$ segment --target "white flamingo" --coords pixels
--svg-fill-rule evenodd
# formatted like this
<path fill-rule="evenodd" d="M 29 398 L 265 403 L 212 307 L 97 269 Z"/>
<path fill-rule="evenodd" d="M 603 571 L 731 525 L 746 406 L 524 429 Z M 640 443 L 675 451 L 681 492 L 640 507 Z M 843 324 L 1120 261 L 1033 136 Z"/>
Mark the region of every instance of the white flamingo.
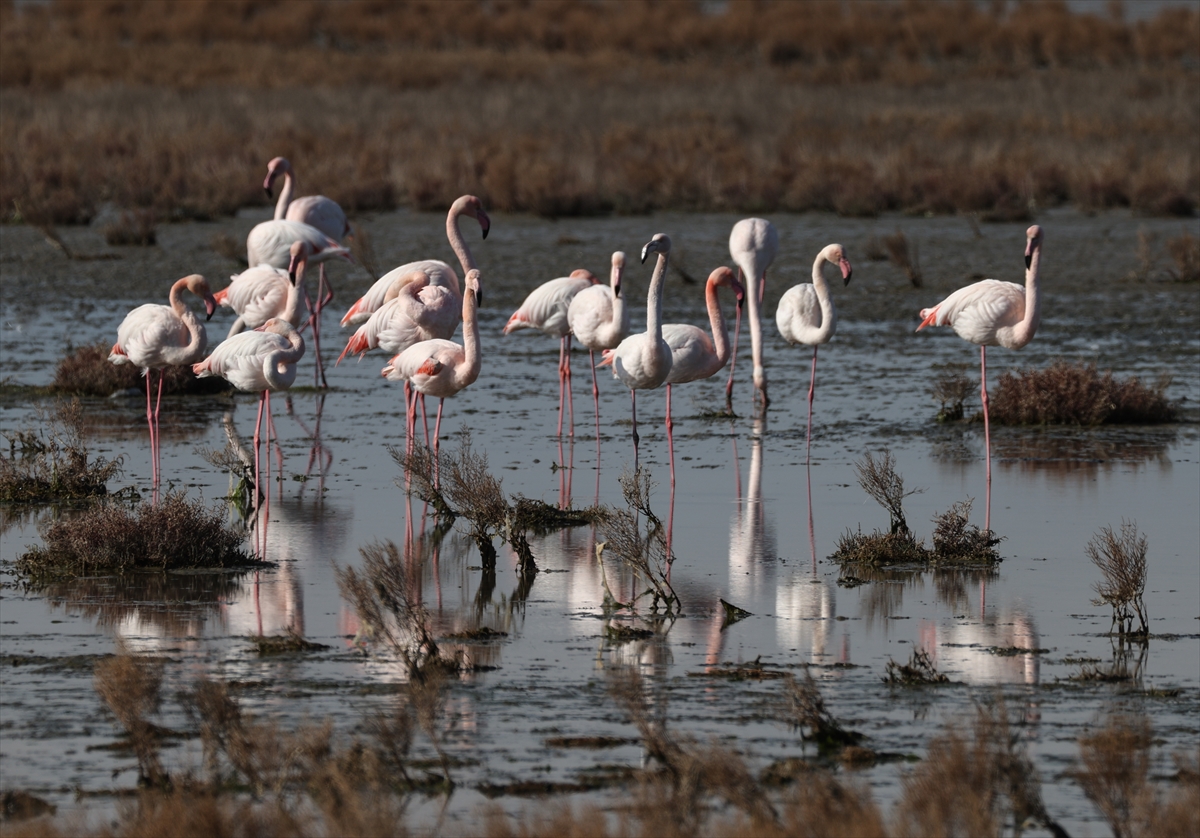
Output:
<path fill-rule="evenodd" d="M 670 347 L 663 338 L 662 317 L 662 304 L 663 288 L 671 244 L 669 237 L 660 233 L 642 248 L 641 259 L 643 263 L 650 253 L 657 253 L 658 257 L 647 295 L 647 328 L 645 332 L 627 337 L 614 349 L 604 351 L 602 365 L 612 365 L 614 375 L 631 389 L 632 435 L 635 451 L 635 473 L 638 468 L 638 449 L 639 441 L 636 418 L 636 392 L 641 389 L 655 389 L 664 383 L 671 371 L 672 359 Z"/>
<path fill-rule="evenodd" d="M 309 310 L 304 268 L 312 256 L 311 244 L 299 239 L 290 248 L 288 265 L 286 271 L 267 265 L 259 265 L 231 277 L 231 284 L 214 295 L 216 302 L 233 310 L 238 316 L 230 328 L 229 337 L 248 329 L 256 329 L 272 318 L 282 318 L 298 329 L 307 321 Z"/>
<path fill-rule="evenodd" d="M 765 290 L 766 272 L 774 260 L 778 251 L 778 234 L 771 222 L 760 218 L 751 218 L 738 221 L 732 229 L 729 242 L 730 253 L 740 271 L 739 278 L 747 292 L 746 296 L 752 349 L 753 381 L 756 393 L 760 394 L 764 411 L 769 404 L 766 373 L 762 361 L 761 306 Z M 736 361 L 738 328 L 735 333 L 730 376 L 726 389 L 727 405 L 731 405 L 734 368 Z"/>
<path fill-rule="evenodd" d="M 369 319 L 358 328 L 348 341 L 338 363 L 348 354 L 362 355 L 376 347 L 394 355 L 421 341 L 440 338 L 447 339 L 452 337 L 461 318 L 461 299 L 451 288 L 433 284 L 432 278 L 424 271 L 416 270 L 397 277 L 388 291 L 383 305 L 370 315 Z"/>
<path fill-rule="evenodd" d="M 570 330 L 583 346 L 588 347 L 593 381 L 593 392 L 598 436 L 599 424 L 598 386 L 596 372 L 595 351 L 615 348 L 628 334 L 630 326 L 630 312 L 621 293 L 621 283 L 625 261 L 625 252 L 617 251 L 612 254 L 612 263 L 610 275 L 610 286 L 594 285 L 580 290 L 571 301 L 568 308 L 567 317 Z"/>
<path fill-rule="evenodd" d="M 213 314 L 217 304 L 206 280 L 198 273 L 173 282 L 169 295 L 169 305 L 149 304 L 139 306 L 128 313 L 119 327 L 117 340 L 110 351 L 108 360 L 115 364 L 131 363 L 142 368 L 146 380 L 147 402 L 147 419 L 151 443 L 152 483 L 157 488 L 160 478 L 159 414 L 163 381 L 163 367 L 177 365 L 190 365 L 203 356 L 207 343 L 206 329 L 182 299 L 183 290 L 187 290 L 204 301 L 207 321 Z M 151 387 L 154 369 L 159 372 L 157 398 L 151 407 Z"/>
<path fill-rule="evenodd" d="M 559 413 L 557 435 L 562 435 L 564 393 L 570 410 L 570 436 L 574 435 L 573 402 L 571 388 L 570 355 L 571 328 L 568 317 L 568 310 L 575 296 L 582 291 L 597 284 L 598 279 L 587 269 L 577 269 L 567 277 L 561 277 L 545 282 L 532 291 L 517 310 L 512 314 L 502 332 L 506 335 L 518 330 L 533 328 L 560 339 L 560 353 L 558 367 L 560 390 Z"/>
<path fill-rule="evenodd" d="M 794 285 L 781 298 L 776 311 L 776 321 L 779 332 L 789 343 L 811 345 L 813 349 L 808 406 L 806 446 L 811 446 L 811 428 L 818 346 L 829 341 L 835 333 L 837 324 L 837 312 L 821 270 L 825 263 L 839 265 L 845 286 L 849 284 L 852 274 L 852 268 L 840 244 L 830 244 L 817 255 L 812 268 L 812 282 Z"/>
<path fill-rule="evenodd" d="M 421 271 L 429 275 L 431 285 L 448 287 L 460 303 L 462 301 L 458 276 L 447 263 L 439 260 L 421 260 L 399 266 L 378 279 L 365 294 L 353 304 L 341 321 L 343 327 L 350 325 L 358 326 L 367 321 L 373 312 L 382 306 L 389 290 L 397 279 Z M 447 215 L 446 224 L 447 238 L 459 261 L 464 274 L 478 267 L 459 229 L 459 218 L 465 215 L 478 221 L 485 240 L 490 229 L 490 220 L 479 199 L 471 195 L 463 195 L 453 203 Z"/>
<path fill-rule="evenodd" d="M 960 289 L 933 307 L 921 310 L 922 321 L 917 331 L 931 325 L 950 325 L 960 337 L 981 347 L 981 397 L 985 427 L 987 497 L 985 516 L 985 529 L 990 531 L 990 494 L 991 480 L 990 429 L 986 380 L 986 345 L 998 345 L 1007 349 L 1020 349 L 1032 340 L 1040 322 L 1041 304 L 1039 290 L 1040 257 L 1043 240 L 1043 230 L 1038 224 L 1028 227 L 1025 251 L 1026 280 L 1024 285 L 992 279 L 986 279 Z"/>

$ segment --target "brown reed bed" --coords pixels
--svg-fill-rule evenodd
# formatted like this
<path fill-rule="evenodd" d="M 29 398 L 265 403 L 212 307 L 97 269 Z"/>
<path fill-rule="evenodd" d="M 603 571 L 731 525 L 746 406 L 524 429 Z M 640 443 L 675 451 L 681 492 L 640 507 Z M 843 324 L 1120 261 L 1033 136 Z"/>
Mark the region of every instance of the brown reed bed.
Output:
<path fill-rule="evenodd" d="M 890 210 L 978 213 L 982 218 L 1013 219 L 1067 201 L 1088 209 L 1129 206 L 1146 213 L 1191 215 L 1200 199 L 1200 176 L 1193 140 L 1200 122 L 1194 106 L 1197 11 L 1174 9 L 1137 24 L 1070 13 L 1055 4 L 1026 4 L 996 12 L 969 4 L 918 2 L 878 8 L 871 4 L 732 3 L 719 15 L 699 3 L 437 4 L 311 3 L 298 15 L 285 4 L 256 6 L 245 13 L 214 0 L 187 4 L 29 4 L 0 6 L 7 41 L 0 62 L 0 217 L 43 223 L 75 223 L 89 220 L 103 203 L 157 212 L 163 220 L 223 215 L 266 200 L 258 188 L 265 159 L 283 153 L 299 166 L 303 191 L 327 194 L 352 212 L 396 207 L 445 208 L 468 184 L 491 208 L 555 216 L 674 209 L 760 211 L 824 210 L 863 216 Z"/>
<path fill-rule="evenodd" d="M 1164 395 L 1170 379 L 1161 379 L 1153 385 L 1146 385 L 1136 376 L 1117 380 L 1110 371 L 1099 372 L 1095 364 L 1060 360 L 1041 370 L 1030 368 L 1002 374 L 997 389 L 989 395 L 991 420 L 1001 425 L 1068 424 L 1088 426 L 1103 424 L 1155 424 L 1175 422 L 1179 411 Z"/>
<path fill-rule="evenodd" d="M 116 365 L 107 360 L 111 348 L 104 343 L 76 348 L 70 348 L 57 365 L 51 390 L 68 395 L 106 397 L 125 390 L 145 390 L 145 381 L 141 369 L 128 364 Z M 230 391 L 231 386 L 223 380 L 212 377 L 199 379 L 188 366 L 171 366 L 163 369 L 163 395 L 210 394 Z"/>

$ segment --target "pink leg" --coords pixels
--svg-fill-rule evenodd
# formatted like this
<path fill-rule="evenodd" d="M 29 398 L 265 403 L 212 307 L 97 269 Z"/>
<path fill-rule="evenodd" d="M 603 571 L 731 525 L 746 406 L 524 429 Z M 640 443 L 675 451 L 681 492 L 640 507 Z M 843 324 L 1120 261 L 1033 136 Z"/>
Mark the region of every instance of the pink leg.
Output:
<path fill-rule="evenodd" d="M 810 381 L 810 389 L 808 395 L 808 414 L 806 434 L 806 465 L 810 463 L 811 440 L 812 408 L 815 390 L 815 380 L 817 361 L 817 351 L 818 347 L 814 345 L 813 350 L 812 365 Z"/>
<path fill-rule="evenodd" d="M 981 400 L 983 409 L 985 428 L 986 470 L 985 530 L 990 531 L 990 496 L 992 479 L 991 472 L 989 404 L 986 385 L 986 347 L 981 345 Z"/>
<path fill-rule="evenodd" d="M 444 404 L 444 398 L 440 398 L 436 417 L 433 444 L 434 466 L 434 485 L 436 489 L 440 486 L 439 476 L 439 460 L 438 456 L 440 439 L 440 426 Z"/>
<path fill-rule="evenodd" d="M 146 414 L 150 443 L 152 474 L 152 487 L 156 488 L 159 481 L 157 470 L 157 459 L 155 455 L 156 447 L 156 437 L 152 404 L 152 383 L 153 369 L 147 369 L 145 374 L 146 380 Z"/>
<path fill-rule="evenodd" d="M 573 437 L 574 433 L 573 398 L 571 383 L 570 354 L 571 350 L 571 336 L 569 332 L 564 338 L 566 347 L 565 354 L 564 377 L 570 421 L 569 436 Z"/>
<path fill-rule="evenodd" d="M 666 580 L 669 585 L 672 565 L 673 520 L 675 497 L 675 487 L 673 479 L 670 491 L 670 495 L 666 538 L 666 555 L 667 561 Z"/>
<path fill-rule="evenodd" d="M 631 390 L 632 418 L 632 435 L 635 452 L 635 474 L 638 470 L 639 466 L 638 450 L 639 444 L 639 436 L 637 431 L 636 410 L 636 390 Z"/>
<path fill-rule="evenodd" d="M 320 314 L 324 307 L 332 298 L 331 290 L 326 297 L 327 282 L 324 262 L 319 265 L 319 279 L 317 299 L 312 315 L 314 346 L 316 368 L 315 381 L 316 386 L 327 388 L 327 384 L 323 368 L 320 349 Z"/>
<path fill-rule="evenodd" d="M 558 415 L 557 436 L 561 437 L 562 433 L 565 394 L 564 381 L 564 362 L 566 343 L 566 338 L 564 335 L 560 342 L 560 354 L 558 366 L 558 371 L 560 387 L 560 397 Z"/>
<path fill-rule="evenodd" d="M 735 367 L 742 310 L 740 302 L 736 308 L 734 336 L 730 358 L 730 373 L 726 389 L 726 395 L 727 409 L 732 413 L 732 393 L 734 377 L 734 367 Z M 742 279 L 740 268 L 738 274 L 739 284 Z"/>
<path fill-rule="evenodd" d="M 406 454 L 411 455 L 415 436 L 415 403 L 413 400 L 413 389 L 410 381 L 405 380 L 403 387 L 405 405 L 406 427 Z"/>
<path fill-rule="evenodd" d="M 263 517 L 261 522 L 262 534 L 262 558 L 266 559 L 267 537 L 269 518 L 270 488 L 271 484 L 270 457 L 270 449 L 273 432 L 273 424 L 271 416 L 270 397 L 270 390 L 263 392 L 265 406 L 266 422 L 266 486 L 264 493 L 264 502 Z"/>
<path fill-rule="evenodd" d="M 593 383 L 593 391 L 596 425 L 597 440 L 599 440 L 600 432 L 600 420 L 598 398 L 598 384 L 595 366 L 594 351 L 589 349 L 589 354 Z"/>
<path fill-rule="evenodd" d="M 675 474 L 673 444 L 673 421 L 671 417 L 671 386 L 669 383 L 666 388 L 666 427 L 669 446 L 670 472 L 672 490 L 675 484 Z"/>
<path fill-rule="evenodd" d="M 265 390 L 260 395 L 254 435 L 255 461 L 255 487 L 254 491 L 255 535 L 255 552 L 261 555 L 260 543 L 260 523 L 259 519 L 260 503 L 260 495 L 259 488 L 261 480 L 260 451 L 262 422 L 265 400 Z"/>
<path fill-rule="evenodd" d="M 808 507 L 808 531 L 813 574 L 817 572 L 817 563 L 815 551 L 815 538 L 811 492 L 811 473 L 810 466 L 806 464 L 807 505 Z"/>
<path fill-rule="evenodd" d="M 154 453 L 155 463 L 154 470 L 156 487 L 161 480 L 161 442 L 160 411 L 161 399 L 165 375 L 165 371 L 161 369 L 158 372 L 158 385 L 154 413 Z"/>
<path fill-rule="evenodd" d="M 417 392 L 416 396 L 420 401 L 421 412 L 423 425 L 425 443 L 427 448 L 430 446 L 430 440 L 428 422 L 426 411 L 425 397 L 423 393 Z"/>

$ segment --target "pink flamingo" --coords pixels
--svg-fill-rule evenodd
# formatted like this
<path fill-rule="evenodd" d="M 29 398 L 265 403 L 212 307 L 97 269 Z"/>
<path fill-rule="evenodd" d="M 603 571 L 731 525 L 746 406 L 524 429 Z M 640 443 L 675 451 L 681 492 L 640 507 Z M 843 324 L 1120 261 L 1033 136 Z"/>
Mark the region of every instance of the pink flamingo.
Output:
<path fill-rule="evenodd" d="M 599 285 L 589 286 L 580 290 L 571 301 L 567 313 L 567 319 L 570 330 L 581 344 L 588 348 L 593 381 L 593 392 L 598 440 L 600 433 L 595 351 L 615 348 L 628 334 L 630 326 L 630 313 L 621 294 L 621 283 L 625 260 L 625 253 L 618 251 L 613 253 L 609 287 Z"/>
<path fill-rule="evenodd" d="M 990 429 L 986 380 L 986 345 L 998 345 L 1008 349 L 1021 349 L 1033 339 L 1040 321 L 1039 273 L 1043 231 L 1039 224 L 1028 227 L 1025 253 L 1026 275 L 1025 286 L 993 279 L 986 279 L 960 289 L 933 307 L 921 310 L 922 321 L 917 331 L 931 325 L 950 325 L 961 338 L 981 346 L 981 397 L 985 426 L 987 500 L 985 515 L 985 530 L 990 530 L 990 496 L 991 480 Z"/>
<path fill-rule="evenodd" d="M 229 337 L 248 329 L 256 329 L 272 318 L 282 318 L 299 329 L 307 322 L 309 304 L 303 268 L 313 257 L 312 246 L 304 240 L 298 240 L 291 245 L 287 270 L 265 265 L 259 265 L 231 277 L 231 285 L 213 295 L 217 303 L 232 309 L 238 316 L 230 328 Z"/>
<path fill-rule="evenodd" d="M 647 295 L 647 328 L 645 332 L 627 337 L 614 349 L 604 351 L 602 365 L 612 365 L 614 375 L 631 389 L 632 435 L 635 451 L 635 473 L 638 468 L 639 439 L 636 418 L 636 392 L 641 389 L 656 389 L 666 381 L 672 366 L 671 348 L 663 338 L 662 315 L 662 295 L 671 244 L 669 237 L 660 233 L 642 248 L 641 259 L 643 264 L 650 253 L 659 254 Z"/>
<path fill-rule="evenodd" d="M 110 352 L 108 360 L 115 364 L 131 363 L 142 368 L 146 379 L 147 405 L 146 413 L 151 444 L 152 484 L 156 489 L 160 481 L 159 414 L 163 381 L 163 367 L 177 365 L 190 365 L 203 355 L 207 345 L 207 330 L 181 298 L 185 289 L 204 300 L 207 320 L 211 319 L 217 304 L 206 280 L 198 273 L 177 280 L 172 286 L 169 295 L 169 305 L 148 304 L 137 307 L 128 313 L 119 327 L 117 340 Z M 154 369 L 159 371 L 157 398 L 151 408 L 151 387 Z"/>
<path fill-rule="evenodd" d="M 673 448 L 673 421 L 671 417 L 671 385 L 709 378 L 721 370 L 729 360 L 730 350 L 726 325 L 718 297 L 718 287 L 723 286 L 733 290 L 740 307 L 744 298 L 744 290 L 728 267 L 719 267 L 710 274 L 706 284 L 706 300 L 712 332 L 712 337 L 696 326 L 685 324 L 670 324 L 662 326 L 662 337 L 670 349 L 671 357 L 670 371 L 666 379 L 666 422 L 671 464 L 671 484 L 675 483 Z"/>
<path fill-rule="evenodd" d="M 852 268 L 840 244 L 830 244 L 817 255 L 812 268 L 812 282 L 799 284 L 791 288 L 781 297 L 776 313 L 776 323 L 780 333 L 790 344 L 802 343 L 813 347 L 810 387 L 808 394 L 808 415 L 805 446 L 811 446 L 811 425 L 818 346 L 829 341 L 835 333 L 837 324 L 837 312 L 821 270 L 825 263 L 837 264 L 840 268 L 845 286 L 849 284 L 852 274 Z"/>
<path fill-rule="evenodd" d="M 436 419 L 433 446 L 436 462 L 444 399 L 454 395 L 474 382 L 478 377 L 481 366 L 477 309 L 481 294 L 479 270 L 473 269 L 466 273 L 465 284 L 466 291 L 462 303 L 463 335 L 464 344 L 460 345 L 446 339 L 433 339 L 416 343 L 394 356 L 382 371 L 383 376 L 392 381 L 404 381 L 410 383 L 415 393 L 406 403 L 407 423 L 407 439 L 410 446 L 415 433 L 416 394 L 435 396 L 440 400 Z"/>
<path fill-rule="evenodd" d="M 397 267 L 377 280 L 367 292 L 353 304 L 341 321 L 343 327 L 350 325 L 358 326 L 366 322 L 373 313 L 382 306 L 389 290 L 397 279 L 420 270 L 429 276 L 431 284 L 451 289 L 457 299 L 461 301 L 459 281 L 453 269 L 445 262 L 438 260 L 421 260 Z M 476 219 L 480 225 L 485 240 L 490 229 L 490 220 L 479 198 L 471 195 L 463 195 L 453 203 L 447 215 L 446 226 L 447 238 L 459 261 L 464 274 L 478 267 L 459 229 L 459 218 L 464 215 Z"/>
<path fill-rule="evenodd" d="M 203 361 L 192 366 L 197 377 L 221 376 L 240 390 L 259 393 L 259 404 L 254 435 L 256 488 L 255 497 L 255 511 L 257 516 L 259 500 L 260 450 L 264 411 L 267 418 L 267 442 L 269 447 L 272 424 L 270 402 L 270 392 L 290 389 L 296 377 L 296 367 L 305 350 L 303 338 L 290 323 L 281 318 L 272 318 L 255 330 L 234 335 L 222 343 Z M 269 505 L 269 485 L 266 498 Z M 268 456 L 268 481 L 270 480 Z"/>
<path fill-rule="evenodd" d="M 769 404 L 767 389 L 767 377 L 762 361 L 761 307 L 765 291 L 766 273 L 776 256 L 778 249 L 778 233 L 769 221 L 759 218 L 751 218 L 738 221 L 732 229 L 729 242 L 731 256 L 739 267 L 739 279 L 750 293 L 746 295 L 752 348 L 753 380 L 756 393 L 761 395 L 763 411 Z M 738 328 L 735 333 L 730 375 L 726 390 L 727 405 L 731 407 L 734 366 L 736 362 Z"/>
<path fill-rule="evenodd" d="M 461 297 L 452 288 L 434 284 L 429 274 L 421 269 L 396 277 L 387 293 L 384 304 L 369 317 L 350 338 L 338 361 L 351 353 L 360 355 L 379 347 L 393 356 L 414 344 L 425 340 L 452 338 L 461 318 Z"/>
<path fill-rule="evenodd" d="M 598 279 L 587 269 L 577 269 L 568 276 L 547 281 L 531 292 L 519 308 L 512 314 L 502 332 L 506 335 L 521 329 L 535 328 L 546 334 L 560 337 L 560 352 L 558 368 L 560 387 L 559 413 L 557 435 L 562 436 L 564 392 L 569 406 L 570 416 L 570 435 L 574 436 L 573 403 L 571 391 L 570 352 L 571 328 L 568 319 L 568 310 L 575 296 L 582 291 L 596 284 Z"/>

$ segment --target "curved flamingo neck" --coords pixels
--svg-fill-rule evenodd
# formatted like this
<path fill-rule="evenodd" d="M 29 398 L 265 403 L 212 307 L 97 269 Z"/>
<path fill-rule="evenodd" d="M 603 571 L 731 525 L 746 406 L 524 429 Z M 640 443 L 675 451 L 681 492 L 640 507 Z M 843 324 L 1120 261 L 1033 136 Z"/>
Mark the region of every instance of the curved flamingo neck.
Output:
<path fill-rule="evenodd" d="M 730 351 L 726 325 L 720 304 L 717 281 L 710 278 L 707 282 L 706 289 L 706 299 L 711 325 L 714 348 L 718 363 L 717 369 L 723 368 L 729 359 Z"/>
<path fill-rule="evenodd" d="M 647 296 L 647 334 L 652 335 L 657 342 L 662 340 L 662 304 L 663 288 L 668 260 L 668 253 L 659 253 Z"/>
<path fill-rule="evenodd" d="M 1026 272 L 1025 301 L 1025 308 L 1022 320 L 1013 328 L 1014 348 L 1022 347 L 1032 340 L 1040 323 L 1040 294 L 1039 290 L 1041 242 L 1033 246 L 1030 261 L 1030 265 Z"/>
<path fill-rule="evenodd" d="M 172 310 L 188 330 L 190 338 L 188 344 L 180 349 L 181 357 L 190 358 L 203 353 L 207 343 L 206 331 L 195 315 L 182 299 L 183 290 L 188 290 L 188 278 L 183 278 L 173 283 L 169 296 L 169 302 Z"/>
<path fill-rule="evenodd" d="M 475 289 L 468 285 L 463 300 L 463 322 L 464 362 L 456 372 L 456 378 L 462 387 L 466 387 L 477 379 L 481 368 L 481 355 L 479 343 L 479 330 Z"/>
<path fill-rule="evenodd" d="M 812 282 L 821 312 L 821 323 L 811 342 L 815 344 L 827 342 L 831 338 L 836 327 L 836 316 L 828 286 L 822 271 L 823 263 L 830 262 L 823 251 L 816 256 L 812 271 Z"/>
<path fill-rule="evenodd" d="M 753 380 L 756 387 L 760 389 L 765 385 L 766 376 L 762 361 L 762 332 L 760 308 L 765 280 L 766 266 L 760 267 L 755 258 L 738 258 L 736 260 L 742 273 L 746 291 L 745 295 L 751 342 L 753 371 Z"/>
<path fill-rule="evenodd" d="M 478 268 L 478 267 L 462 234 L 459 225 L 459 221 L 464 209 L 456 202 L 448 214 L 446 224 L 446 231 L 449 242 L 459 261 L 464 275 L 470 271 Z M 456 286 L 455 290 L 456 294 L 460 293 Z"/>
<path fill-rule="evenodd" d="M 274 215 L 274 220 L 282 220 L 286 218 L 286 213 L 289 205 L 293 197 L 295 186 L 292 170 L 290 166 L 283 170 L 284 184 L 277 200 Z"/>
<path fill-rule="evenodd" d="M 289 345 L 289 349 L 280 349 L 269 354 L 265 360 L 264 367 L 264 375 L 270 390 L 283 390 L 289 388 L 296 378 L 296 365 L 304 354 L 305 346 L 302 336 L 293 328 L 284 333 Z"/>

